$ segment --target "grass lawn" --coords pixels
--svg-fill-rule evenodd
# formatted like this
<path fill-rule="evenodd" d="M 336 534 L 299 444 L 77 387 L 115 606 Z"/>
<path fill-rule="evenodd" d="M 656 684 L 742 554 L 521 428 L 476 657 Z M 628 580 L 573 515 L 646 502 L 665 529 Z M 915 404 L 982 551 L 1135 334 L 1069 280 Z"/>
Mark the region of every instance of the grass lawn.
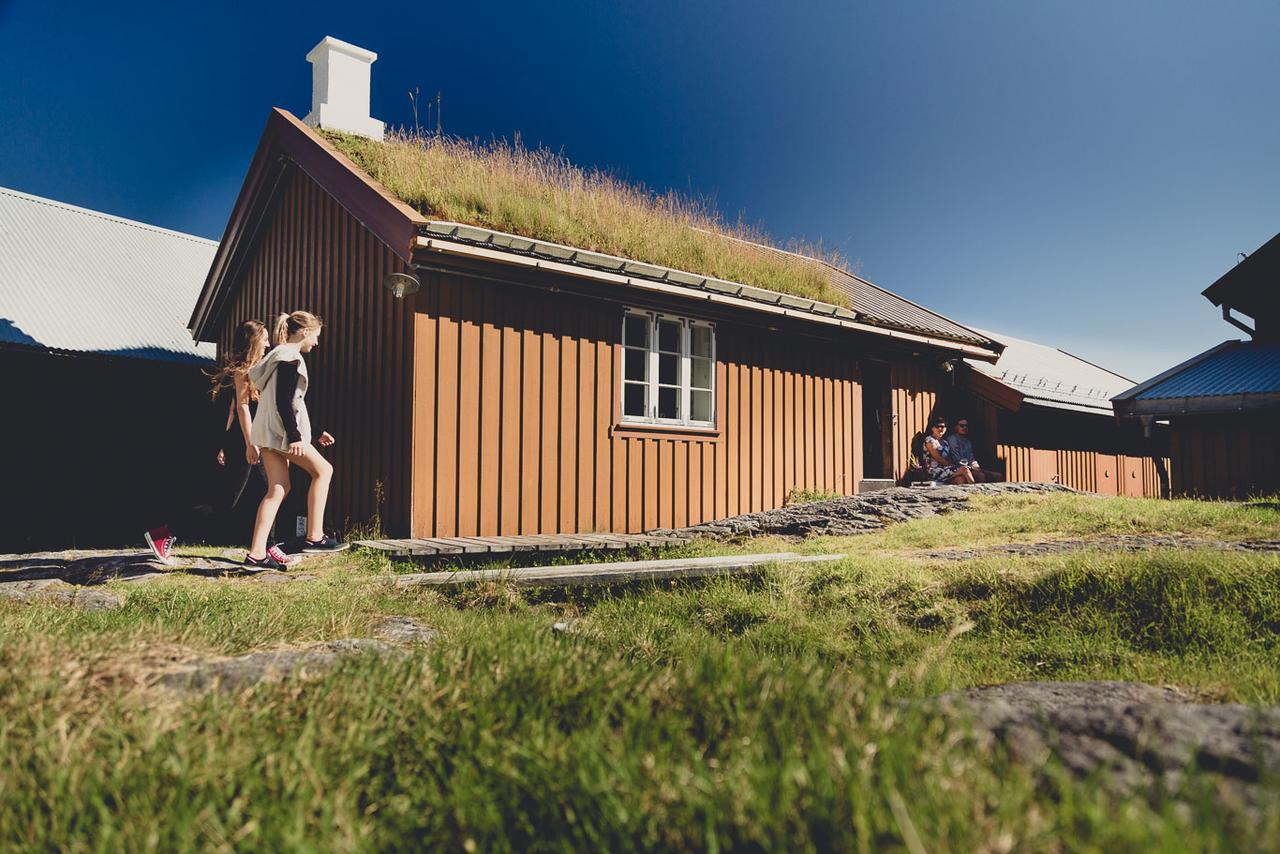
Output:
<path fill-rule="evenodd" d="M 1067 495 L 975 497 L 975 511 L 914 522 L 859 537 L 689 546 L 686 553 L 795 549 L 847 553 L 848 559 L 818 566 L 767 569 L 755 577 L 571 592 L 479 586 L 454 591 L 398 589 L 374 576 L 395 569 L 382 556 L 357 552 L 308 564 L 318 581 L 279 585 L 182 577 L 122 586 L 128 604 L 118 612 L 86 613 L 55 605 L 0 604 L 0 847 L 90 850 L 254 849 L 360 850 L 425 846 L 467 850 L 648 848 L 905 850 L 1280 849 L 1280 811 L 1256 825 L 1213 802 L 1192 775 L 1185 792 L 1121 797 L 1053 768 L 1025 769 L 907 700 L 967 686 L 1022 679 L 1130 679 L 1175 686 L 1212 700 L 1280 705 L 1280 556 L 1182 548 L 944 561 L 919 558 L 920 549 L 1129 533 L 1179 533 L 1201 539 L 1278 539 L 1280 518 L 1275 506 L 1149 501 Z M 414 616 L 440 630 L 438 643 L 400 658 L 356 658 L 319 680 L 183 698 L 148 687 L 142 676 L 149 663 L 194 654 L 233 654 L 277 644 L 366 636 L 374 619 L 388 614 Z"/>

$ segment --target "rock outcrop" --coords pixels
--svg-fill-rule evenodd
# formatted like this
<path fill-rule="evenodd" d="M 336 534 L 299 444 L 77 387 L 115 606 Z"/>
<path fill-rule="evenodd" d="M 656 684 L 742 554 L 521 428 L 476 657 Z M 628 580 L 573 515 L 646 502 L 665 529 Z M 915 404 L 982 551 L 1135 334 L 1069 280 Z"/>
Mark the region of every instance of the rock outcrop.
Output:
<path fill-rule="evenodd" d="M 788 506 L 777 509 L 742 515 L 675 530 L 666 529 L 650 532 L 656 535 L 690 534 L 721 538 L 763 535 L 803 536 L 810 535 L 850 535 L 878 529 L 892 523 L 933 516 L 963 508 L 973 494 L 1064 492 L 1075 491 L 1057 484 L 1031 483 L 996 483 L 966 486 L 898 487 L 860 495 Z"/>
<path fill-rule="evenodd" d="M 1038 768 L 1052 757 L 1080 778 L 1100 773 L 1103 783 L 1118 793 L 1145 791 L 1178 793 L 1192 768 L 1209 773 L 1226 802 L 1250 810 L 1271 795 L 1264 783 L 1280 774 L 1280 707 L 1198 703 L 1176 689 L 1138 683 L 1101 681 L 1097 682 L 1022 682 L 960 691 L 935 698 L 941 709 L 971 723 L 980 738 L 997 740 L 1018 761 Z"/>

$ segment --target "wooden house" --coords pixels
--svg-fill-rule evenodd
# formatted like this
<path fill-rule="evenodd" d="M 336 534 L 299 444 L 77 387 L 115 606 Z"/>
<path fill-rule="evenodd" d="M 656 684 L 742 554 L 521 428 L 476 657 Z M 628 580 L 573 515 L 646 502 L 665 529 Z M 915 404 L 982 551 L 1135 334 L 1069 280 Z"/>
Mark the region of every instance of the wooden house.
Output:
<path fill-rule="evenodd" d="M 1228 340 L 1114 397 L 1114 411 L 1119 418 L 1148 426 L 1168 422 L 1173 466 L 1172 490 L 1178 495 L 1236 499 L 1280 493 L 1280 449 L 1276 422 L 1280 415 L 1280 235 L 1275 236 L 1208 287 L 1202 294 L 1220 309 L 1225 320 L 1248 334 L 1248 340 Z M 1237 314 L 1253 320 L 1251 325 Z"/>
<path fill-rule="evenodd" d="M 901 475 L 911 440 L 934 410 L 947 361 L 995 361 L 1002 347 L 991 339 L 835 267 L 823 267 L 845 305 L 802 298 L 751 285 L 433 217 L 394 196 L 308 124 L 279 109 L 272 111 L 190 322 L 194 337 L 226 347 L 236 322 L 302 307 L 323 316 L 327 330 L 310 359 L 312 421 L 337 436 L 332 522 L 354 524 L 378 516 L 390 536 L 452 536 L 643 530 L 694 523 L 782 505 L 794 489 L 856 492 L 862 479 Z M 361 104 L 340 109 L 318 102 L 309 119 L 325 128 L 325 115 L 355 115 L 357 120 L 330 126 L 377 136 L 381 125 L 367 118 L 367 87 Z M 373 55 L 328 39 L 316 48 L 348 52 L 347 58 Z M 316 92 L 345 91 L 329 79 Z"/>

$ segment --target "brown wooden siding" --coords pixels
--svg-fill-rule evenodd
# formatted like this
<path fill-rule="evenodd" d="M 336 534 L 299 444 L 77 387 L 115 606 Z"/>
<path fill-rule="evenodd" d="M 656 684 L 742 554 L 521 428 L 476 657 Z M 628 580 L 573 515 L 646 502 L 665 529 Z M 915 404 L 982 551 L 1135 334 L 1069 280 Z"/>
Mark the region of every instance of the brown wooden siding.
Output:
<path fill-rule="evenodd" d="M 1086 414 L 1024 406 L 1019 412 L 1012 412 L 962 388 L 948 389 L 940 408 L 951 421 L 966 417 L 979 462 L 994 462 L 994 469 L 1004 468 L 1007 480 L 1029 482 L 1056 482 L 1084 491 L 1141 497 L 1161 497 L 1161 485 L 1148 443 L 1142 437 L 1138 425 L 1116 423 L 1113 419 Z"/>
<path fill-rule="evenodd" d="M 1201 416 L 1174 419 L 1171 432 L 1171 454 L 1173 458 L 1172 491 L 1176 495 L 1237 499 L 1260 495 L 1273 495 L 1280 492 L 1280 446 L 1276 444 L 1275 413 L 1253 415 Z"/>
<path fill-rule="evenodd" d="M 919 436 L 927 430 L 929 420 L 935 415 L 939 404 L 940 370 L 935 361 L 899 361 L 891 365 L 890 378 L 893 420 L 893 469 L 895 478 L 900 479 L 905 475 L 912 451 L 913 444 Z"/>
<path fill-rule="evenodd" d="M 836 342 L 780 334 L 770 337 L 758 327 L 717 322 L 716 431 L 681 433 L 618 425 L 621 305 L 568 293 L 522 287 L 443 273 L 422 273 L 423 289 L 416 297 L 412 536 L 459 536 L 604 531 L 633 532 L 660 527 L 687 525 L 782 505 L 792 489 L 819 489 L 852 495 L 860 475 L 860 392 L 852 357 Z"/>
<path fill-rule="evenodd" d="M 306 357 L 311 380 L 307 401 L 315 431 L 328 430 L 338 442 L 324 453 L 336 466 L 328 511 L 329 524 L 344 527 L 364 524 L 381 512 L 388 528 L 407 528 L 410 480 L 405 475 L 410 453 L 410 437 L 413 318 L 412 299 L 397 301 L 380 284 L 386 272 L 403 270 L 406 266 L 317 184 L 295 168 L 227 309 L 216 326 L 220 353 L 226 351 L 237 323 L 256 318 L 271 326 L 276 314 L 301 308 L 319 314 L 326 324 L 318 347 Z M 381 508 L 375 499 L 380 488 L 385 498 Z"/>
<path fill-rule="evenodd" d="M 996 445 L 996 461 L 1004 465 L 1007 480 L 1017 482 L 1049 482 L 1060 483 L 1076 489 L 1110 495 L 1157 498 L 1161 496 L 1160 482 L 1155 463 L 1151 458 L 1091 451 L 1040 449 L 1017 445 Z M 1165 467 L 1173 468 L 1172 463 L 1166 458 Z"/>

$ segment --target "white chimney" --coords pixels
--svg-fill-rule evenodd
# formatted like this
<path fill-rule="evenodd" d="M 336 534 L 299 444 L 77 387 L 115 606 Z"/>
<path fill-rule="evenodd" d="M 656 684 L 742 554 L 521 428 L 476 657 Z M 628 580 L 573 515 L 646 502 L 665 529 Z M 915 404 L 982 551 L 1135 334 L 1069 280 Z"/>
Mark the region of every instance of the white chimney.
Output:
<path fill-rule="evenodd" d="M 303 121 L 311 126 L 342 131 L 381 141 L 384 137 L 384 123 L 370 117 L 371 64 L 378 58 L 375 53 L 337 39 L 327 36 L 305 56 L 313 66 L 313 88 L 312 109 Z"/>

